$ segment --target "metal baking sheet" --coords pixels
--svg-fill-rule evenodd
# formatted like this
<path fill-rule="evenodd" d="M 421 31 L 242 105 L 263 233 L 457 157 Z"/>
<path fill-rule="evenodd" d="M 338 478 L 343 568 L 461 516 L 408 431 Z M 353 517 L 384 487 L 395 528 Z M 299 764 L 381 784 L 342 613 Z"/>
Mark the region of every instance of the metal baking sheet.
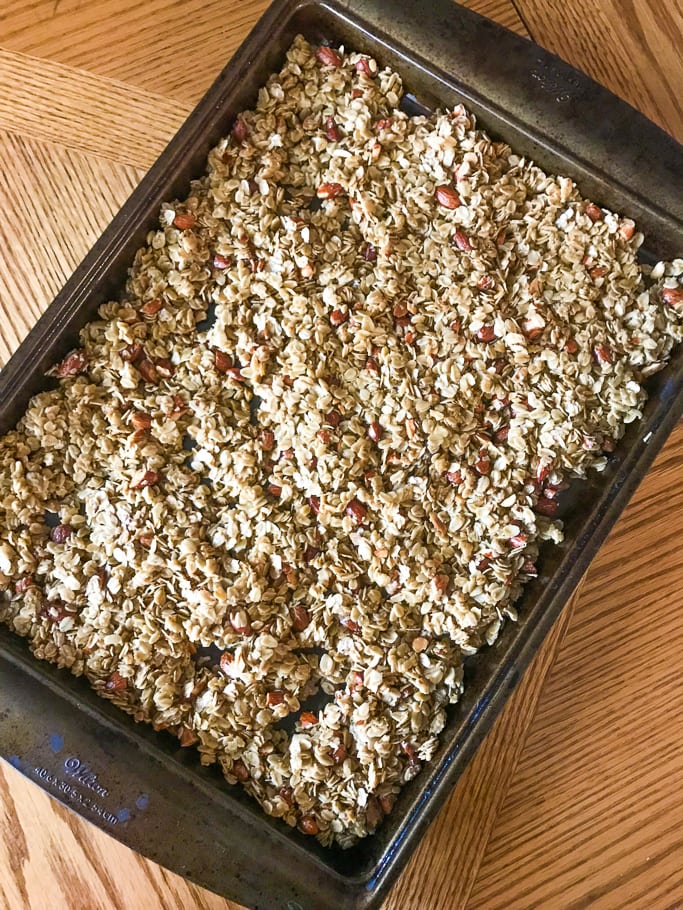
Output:
<path fill-rule="evenodd" d="M 507 626 L 496 644 L 468 662 L 466 695 L 452 710 L 436 756 L 404 790 L 380 831 L 348 850 L 327 849 L 264 814 L 243 791 L 229 786 L 216 769 L 205 769 L 170 736 L 139 724 L 94 694 L 86 682 L 32 658 L 25 642 L 0 628 L 0 754 L 57 799 L 132 848 L 196 882 L 251 907 L 272 910 L 359 910 L 378 906 L 452 788 L 683 410 L 683 351 L 679 350 L 667 368 L 649 382 L 650 397 L 643 420 L 630 427 L 604 473 L 582 484 L 580 500 L 567 506 L 565 543 L 542 551 L 538 579 L 528 585 L 519 603 L 520 621 Z M 372 55 L 401 73 L 413 106 L 431 108 L 464 102 L 488 131 L 551 171 L 571 175 L 594 200 L 635 219 L 648 237 L 644 256 L 654 259 L 681 255 L 683 248 L 683 149 L 670 137 L 597 84 L 532 43 L 447 0 L 330 0 L 326 2 L 279 0 L 271 6 L 0 375 L 0 433 L 15 425 L 31 396 L 46 387 L 45 370 L 74 346 L 81 327 L 124 285 L 126 270 L 165 200 L 187 193 L 191 179 L 202 174 L 209 149 L 228 132 L 235 115 L 254 102 L 258 88 L 279 67 L 294 36 L 300 32 L 313 42 L 341 43 Z"/>

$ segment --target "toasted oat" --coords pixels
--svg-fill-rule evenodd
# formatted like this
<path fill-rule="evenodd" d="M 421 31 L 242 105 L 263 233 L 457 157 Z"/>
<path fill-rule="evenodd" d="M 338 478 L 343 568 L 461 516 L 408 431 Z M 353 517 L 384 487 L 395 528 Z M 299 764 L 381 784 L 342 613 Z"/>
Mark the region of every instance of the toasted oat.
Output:
<path fill-rule="evenodd" d="M 534 567 L 540 539 L 560 540 L 556 498 L 564 479 L 601 468 L 627 424 L 642 415 L 644 378 L 661 367 L 682 334 L 683 261 L 660 265 L 644 276 L 636 258 L 642 238 L 630 221 L 586 201 L 569 178 L 551 176 L 480 131 L 463 106 L 425 119 L 400 112 L 401 78 L 359 54 L 310 47 L 299 37 L 285 63 L 210 156 L 208 170 L 187 199 L 163 206 L 159 225 L 136 256 L 123 298 L 101 307 L 101 318 L 82 329 L 80 347 L 55 368 L 61 387 L 34 397 L 17 428 L 0 441 L 0 619 L 29 640 L 36 656 L 87 676 L 97 690 L 139 720 L 172 732 L 255 796 L 267 812 L 327 843 L 349 844 L 378 826 L 400 788 L 433 754 L 450 705 L 462 691 L 462 657 L 493 641 Z M 309 711 L 305 701 L 322 691 L 328 702 Z M 291 735 L 279 723 L 292 714 L 299 719 Z M 59 513 L 52 533 L 45 512 Z"/>

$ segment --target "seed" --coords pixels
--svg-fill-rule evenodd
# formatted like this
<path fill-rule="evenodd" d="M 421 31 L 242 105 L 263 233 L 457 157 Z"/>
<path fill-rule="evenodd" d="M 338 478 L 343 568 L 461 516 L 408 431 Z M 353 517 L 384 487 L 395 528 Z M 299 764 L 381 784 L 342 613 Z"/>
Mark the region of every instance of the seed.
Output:
<path fill-rule="evenodd" d="M 383 429 L 379 422 L 375 421 L 370 423 L 368 428 L 367 433 L 369 437 L 373 442 L 377 443 L 381 438 L 383 433 Z"/>
<path fill-rule="evenodd" d="M 70 538 L 73 533 L 73 528 L 67 524 L 59 524 L 51 529 L 50 534 L 50 540 L 58 544 L 63 544 Z"/>
<path fill-rule="evenodd" d="M 137 368 L 144 381 L 151 383 L 157 383 L 159 379 L 159 374 L 155 365 L 152 361 L 146 358 L 144 358 L 137 363 Z"/>
<path fill-rule="evenodd" d="M 233 263 L 231 258 L 220 254 L 215 253 L 213 257 L 212 263 L 214 269 L 220 270 L 224 270 L 230 268 Z"/>
<path fill-rule="evenodd" d="M 338 309 L 336 309 L 331 312 L 330 317 L 330 322 L 333 327 L 338 327 L 345 323 L 348 320 L 349 316 L 348 312 Z"/>
<path fill-rule="evenodd" d="M 152 419 L 150 415 L 144 412 L 139 411 L 135 411 L 132 416 L 131 419 L 132 426 L 137 430 L 149 430 L 152 424 Z"/>
<path fill-rule="evenodd" d="M 226 373 L 233 368 L 234 364 L 232 357 L 228 354 L 220 350 L 216 349 L 214 352 L 214 363 L 215 367 L 219 372 Z"/>
<path fill-rule="evenodd" d="M 71 377 L 78 375 L 84 371 L 88 363 L 88 357 L 85 351 L 81 350 L 74 350 L 68 354 L 57 366 L 54 370 L 55 375 L 60 378 Z"/>
<path fill-rule="evenodd" d="M 333 48 L 325 45 L 322 45 L 317 48 L 315 55 L 318 62 L 323 66 L 340 67 L 342 63 L 341 55 Z"/>
<path fill-rule="evenodd" d="M 309 728 L 318 724 L 318 719 L 316 715 L 311 712 L 305 711 L 300 716 L 300 722 L 301 726 L 305 728 Z"/>
<path fill-rule="evenodd" d="M 132 489 L 141 489 L 158 483 L 160 476 L 157 471 L 150 470 L 147 470 L 140 472 L 132 479 L 130 487 Z"/>
<path fill-rule="evenodd" d="M 496 338 L 494 327 L 490 325 L 484 325 L 476 332 L 476 336 L 478 340 L 485 343 L 489 343 L 495 340 Z"/>
<path fill-rule="evenodd" d="M 285 702 L 285 692 L 282 690 L 273 690 L 268 692 L 266 696 L 266 705 L 269 707 L 277 706 Z"/>
<path fill-rule="evenodd" d="M 429 644 L 429 640 L 422 636 L 418 636 L 413 639 L 412 644 L 412 649 L 417 653 L 421 653 L 426 650 Z"/>
<path fill-rule="evenodd" d="M 603 219 L 604 213 L 601 208 L 593 203 L 588 203 L 585 210 L 586 214 L 593 223 L 597 222 Z"/>
<path fill-rule="evenodd" d="M 241 143 L 245 141 L 249 134 L 249 127 L 243 118 L 237 116 L 232 128 L 232 135 L 237 142 Z"/>
<path fill-rule="evenodd" d="M 140 313 L 147 319 L 153 319 L 163 307 L 163 302 L 158 298 L 146 302 L 140 309 Z"/>
<path fill-rule="evenodd" d="M 142 345 L 138 343 L 133 343 L 124 347 L 120 352 L 121 359 L 127 362 L 136 363 L 144 354 L 144 350 Z"/>
<path fill-rule="evenodd" d="M 676 307 L 683 303 L 683 287 L 663 287 L 661 293 L 662 300 L 671 307 Z"/>
<path fill-rule="evenodd" d="M 177 212 L 173 220 L 173 225 L 180 230 L 188 230 L 193 228 L 196 223 L 196 219 L 195 215 L 189 212 Z"/>
<path fill-rule="evenodd" d="M 460 197 L 454 189 L 447 185 L 441 185 L 436 187 L 435 194 L 436 201 L 444 208 L 452 210 L 458 208 L 461 203 Z"/>
<path fill-rule="evenodd" d="M 363 522 L 367 514 L 367 508 L 365 504 L 354 498 L 347 505 L 345 511 L 347 515 L 355 520 L 359 525 Z"/>
<path fill-rule="evenodd" d="M 299 830 L 304 834 L 314 836 L 318 834 L 320 830 L 319 826 L 315 818 L 311 815 L 306 815 L 301 817 L 298 823 Z"/>
<path fill-rule="evenodd" d="M 325 133 L 327 140 L 336 142 L 341 140 L 342 136 L 341 132 L 333 116 L 327 116 L 325 123 Z"/>
<path fill-rule="evenodd" d="M 341 184 L 333 182 L 326 182 L 318 187 L 316 194 L 320 199 L 332 199 L 337 197 L 345 192 L 343 187 Z"/>
<path fill-rule="evenodd" d="M 458 248 L 459 250 L 468 252 L 472 250 L 472 246 L 467 236 L 461 231 L 457 231 L 454 235 L 452 241 L 454 246 Z"/>
<path fill-rule="evenodd" d="M 121 691 L 127 689 L 127 681 L 118 671 L 114 671 L 108 680 L 105 684 L 105 689 L 111 691 Z"/>
<path fill-rule="evenodd" d="M 311 620 L 310 614 L 306 608 L 299 604 L 295 604 L 291 611 L 292 627 L 296 632 L 302 632 L 307 628 Z"/>

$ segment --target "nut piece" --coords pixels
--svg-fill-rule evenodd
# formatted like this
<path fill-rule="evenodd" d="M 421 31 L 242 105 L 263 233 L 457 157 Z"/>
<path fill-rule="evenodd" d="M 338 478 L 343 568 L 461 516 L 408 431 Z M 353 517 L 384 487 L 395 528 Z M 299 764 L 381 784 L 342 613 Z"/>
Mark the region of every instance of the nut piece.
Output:
<path fill-rule="evenodd" d="M 347 505 L 345 510 L 347 515 L 354 519 L 359 525 L 365 520 L 367 513 L 367 509 L 366 505 L 357 499 L 353 498 Z"/>
<path fill-rule="evenodd" d="M 105 684 L 105 689 L 109 691 L 124 691 L 127 687 L 127 681 L 118 671 L 114 671 Z"/>
<path fill-rule="evenodd" d="M 336 309 L 331 312 L 330 317 L 330 322 L 333 327 L 338 327 L 345 323 L 348 320 L 349 316 L 348 312 L 338 309 Z"/>
<path fill-rule="evenodd" d="M 444 208 L 452 210 L 458 208 L 461 204 L 460 198 L 457 192 L 451 187 L 447 185 L 439 185 L 435 191 L 435 197 L 437 202 Z"/>
<path fill-rule="evenodd" d="M 232 128 L 232 135 L 237 142 L 241 143 L 245 141 L 249 134 L 249 128 L 243 117 L 237 117 Z"/>
<path fill-rule="evenodd" d="M 472 251 L 472 246 L 467 236 L 461 231 L 457 231 L 454 235 L 452 241 L 454 246 L 460 250 L 467 252 Z"/>
<path fill-rule="evenodd" d="M 128 362 L 135 364 L 144 356 L 144 349 L 142 345 L 138 343 L 133 343 L 128 345 L 127 345 L 119 352 L 122 360 Z"/>
<path fill-rule="evenodd" d="M 328 141 L 333 141 L 337 142 L 341 140 L 342 134 L 333 116 L 327 116 L 325 123 L 325 134 Z"/>
<path fill-rule="evenodd" d="M 383 429 L 380 423 L 376 421 L 374 421 L 369 424 L 367 433 L 369 438 L 376 443 L 380 440 L 383 434 Z"/>
<path fill-rule="evenodd" d="M 58 544 L 63 544 L 70 538 L 73 533 L 73 528 L 67 524 L 59 524 L 51 529 L 50 534 L 50 540 Z"/>
<path fill-rule="evenodd" d="M 145 470 L 137 473 L 132 480 L 130 485 L 130 489 L 141 489 L 158 483 L 160 475 L 156 471 L 150 470 Z"/>
<path fill-rule="evenodd" d="M 317 725 L 319 721 L 317 716 L 311 712 L 306 711 L 301 713 L 299 720 L 301 726 L 305 728 L 309 728 Z"/>
<path fill-rule="evenodd" d="M 233 262 L 231 258 L 227 256 L 220 254 L 216 253 L 213 257 L 212 264 L 214 269 L 220 270 L 224 270 L 229 268 L 232 266 Z"/>
<path fill-rule="evenodd" d="M 676 307 L 683 304 L 683 287 L 664 287 L 661 292 L 662 300 L 671 307 Z"/>
<path fill-rule="evenodd" d="M 152 417 L 147 413 L 139 411 L 135 411 L 131 418 L 131 423 L 135 430 L 141 430 L 145 431 L 150 429 L 152 424 Z"/>
<path fill-rule="evenodd" d="M 325 182 L 319 186 L 316 192 L 317 197 L 323 199 L 332 199 L 344 194 L 345 190 L 341 184 L 333 182 Z"/>
<path fill-rule="evenodd" d="M 357 73 L 365 75 L 371 78 L 374 76 L 370 63 L 369 58 L 363 57 L 356 61 L 355 65 L 355 69 Z"/>
<path fill-rule="evenodd" d="M 320 45 L 316 51 L 315 55 L 318 62 L 323 66 L 340 67 L 342 63 L 342 59 L 337 50 L 331 47 L 324 45 Z"/>
<path fill-rule="evenodd" d="M 163 306 L 162 300 L 158 298 L 155 298 L 143 304 L 140 309 L 141 315 L 147 319 L 151 320 L 159 313 Z"/>
<path fill-rule="evenodd" d="M 155 365 L 152 361 L 147 358 L 142 358 L 136 365 L 139 372 L 144 381 L 151 383 L 157 383 L 159 380 L 159 374 Z"/>
<path fill-rule="evenodd" d="M 277 706 L 285 702 L 285 692 L 282 690 L 273 690 L 268 692 L 266 696 L 266 705 L 269 707 Z"/>
<path fill-rule="evenodd" d="M 311 815 L 306 815 L 301 817 L 298 823 L 298 827 L 301 832 L 305 834 L 314 836 L 318 834 L 320 830 L 319 826 L 315 818 Z"/>
<path fill-rule="evenodd" d="M 173 225 L 180 230 L 188 230 L 194 227 L 196 223 L 196 219 L 195 215 L 189 212 L 177 212 L 173 220 Z"/>
<path fill-rule="evenodd" d="M 292 627 L 296 632 L 302 632 L 307 628 L 311 621 L 311 617 L 308 611 L 301 604 L 297 604 L 291 609 Z"/>
<path fill-rule="evenodd" d="M 226 373 L 233 368 L 234 364 L 232 357 L 228 354 L 220 350 L 216 349 L 214 352 L 214 363 L 215 367 L 219 372 Z"/>
<path fill-rule="evenodd" d="M 60 378 L 77 376 L 84 371 L 88 363 L 88 357 L 85 351 L 79 349 L 71 352 L 53 369 L 54 375 Z"/>
<path fill-rule="evenodd" d="M 603 220 L 604 216 L 603 210 L 598 206 L 593 203 L 588 203 L 586 207 L 585 212 L 592 222 L 597 222 Z"/>

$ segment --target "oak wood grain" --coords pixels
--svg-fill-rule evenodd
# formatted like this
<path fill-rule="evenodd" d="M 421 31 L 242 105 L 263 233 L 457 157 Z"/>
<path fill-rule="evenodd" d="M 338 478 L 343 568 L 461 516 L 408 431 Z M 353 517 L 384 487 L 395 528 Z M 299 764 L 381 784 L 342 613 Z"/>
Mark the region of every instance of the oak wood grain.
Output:
<path fill-rule="evenodd" d="M 683 524 L 683 425 L 679 425 L 591 568 L 558 657 L 546 681 L 529 736 L 490 838 L 468 906 L 473 910 L 529 910 L 533 907 L 670 908 L 683 906 L 683 746 L 683 687 L 680 683 L 680 656 L 683 652 L 683 599 L 680 537 Z"/>
<path fill-rule="evenodd" d="M 673 668 L 683 652 L 681 621 L 683 567 L 676 544 L 683 527 L 683 428 L 679 427 L 589 573 L 585 591 L 555 629 L 388 899 L 387 910 L 444 910 L 504 908 L 639 907 L 666 910 L 683 904 L 681 801 L 683 754 L 675 734 L 683 705 Z M 264 9 L 265 0 L 90 0 L 0 0 L 0 363 L 4 362 Z M 0 763 L 0 910 L 235 910 L 236 906 L 133 853 L 58 804 L 8 766 Z M 525 34 L 525 21 L 534 38 L 591 73 L 681 137 L 680 92 L 681 0 L 564 0 L 472 0 L 466 4 Z"/>
<path fill-rule="evenodd" d="M 515 0 L 515 5 L 533 38 L 543 46 L 580 68 L 645 114 L 681 141 L 683 137 L 683 0 L 570 0 Z"/>

